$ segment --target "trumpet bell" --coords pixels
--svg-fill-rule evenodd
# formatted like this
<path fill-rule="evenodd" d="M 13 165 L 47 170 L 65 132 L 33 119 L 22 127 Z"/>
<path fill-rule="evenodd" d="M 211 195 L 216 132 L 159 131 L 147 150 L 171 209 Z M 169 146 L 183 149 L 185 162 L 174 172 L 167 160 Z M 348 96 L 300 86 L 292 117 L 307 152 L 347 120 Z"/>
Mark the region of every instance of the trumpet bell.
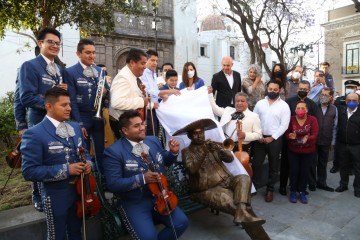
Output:
<path fill-rule="evenodd" d="M 223 141 L 224 149 L 224 150 L 228 151 L 232 151 L 235 145 L 233 140 L 230 138 L 228 138 Z"/>

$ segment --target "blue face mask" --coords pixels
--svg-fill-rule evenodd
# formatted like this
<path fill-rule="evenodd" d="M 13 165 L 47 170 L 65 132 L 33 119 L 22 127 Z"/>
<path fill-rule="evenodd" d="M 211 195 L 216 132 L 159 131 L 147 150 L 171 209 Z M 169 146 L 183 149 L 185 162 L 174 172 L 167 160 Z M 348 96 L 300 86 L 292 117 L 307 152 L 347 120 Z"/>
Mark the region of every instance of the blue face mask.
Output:
<path fill-rule="evenodd" d="M 346 88 L 345 91 L 345 95 L 347 95 L 354 92 L 354 90 L 352 89 Z"/>
<path fill-rule="evenodd" d="M 348 108 L 352 110 L 353 110 L 360 104 L 356 101 L 350 101 L 346 103 Z"/>

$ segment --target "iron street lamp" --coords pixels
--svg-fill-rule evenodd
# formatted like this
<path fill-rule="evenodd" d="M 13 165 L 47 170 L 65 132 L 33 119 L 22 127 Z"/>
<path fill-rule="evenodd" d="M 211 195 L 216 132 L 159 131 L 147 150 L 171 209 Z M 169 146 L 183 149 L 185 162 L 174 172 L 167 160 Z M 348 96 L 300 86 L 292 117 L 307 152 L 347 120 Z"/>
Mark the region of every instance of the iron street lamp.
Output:
<path fill-rule="evenodd" d="M 307 45 L 306 45 L 302 42 L 300 42 L 298 46 L 291 48 L 290 47 L 290 52 L 288 56 L 290 59 L 294 59 L 296 56 L 296 54 L 299 58 L 300 64 L 300 66 L 303 66 L 303 58 L 308 51 L 309 53 L 309 57 L 311 58 L 315 57 L 315 55 L 313 51 L 313 44 L 311 43 Z"/>

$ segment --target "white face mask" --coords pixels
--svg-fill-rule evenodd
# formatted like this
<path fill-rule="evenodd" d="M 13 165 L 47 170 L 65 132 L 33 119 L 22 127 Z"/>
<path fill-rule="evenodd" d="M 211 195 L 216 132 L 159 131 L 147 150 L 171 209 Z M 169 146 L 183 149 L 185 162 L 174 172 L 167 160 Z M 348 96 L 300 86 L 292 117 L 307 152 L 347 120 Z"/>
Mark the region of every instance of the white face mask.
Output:
<path fill-rule="evenodd" d="M 292 74 L 292 78 L 295 79 L 300 79 L 301 75 L 299 72 L 293 72 Z"/>
<path fill-rule="evenodd" d="M 162 72 L 162 76 L 165 80 L 166 76 L 166 72 Z"/>
<path fill-rule="evenodd" d="M 189 70 L 187 74 L 188 76 L 188 78 L 193 78 L 195 73 L 195 71 L 193 70 Z"/>
<path fill-rule="evenodd" d="M 345 95 L 347 95 L 351 93 L 354 93 L 354 90 L 349 88 L 346 88 L 345 91 Z"/>

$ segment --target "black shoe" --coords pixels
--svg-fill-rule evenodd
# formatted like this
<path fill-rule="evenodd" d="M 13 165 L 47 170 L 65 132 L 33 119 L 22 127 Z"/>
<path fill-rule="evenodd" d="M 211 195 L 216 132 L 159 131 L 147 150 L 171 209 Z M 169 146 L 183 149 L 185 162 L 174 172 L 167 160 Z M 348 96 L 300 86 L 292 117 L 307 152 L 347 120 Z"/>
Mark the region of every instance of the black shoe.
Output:
<path fill-rule="evenodd" d="M 355 197 L 360 198 L 360 191 L 355 191 L 354 194 Z"/>
<path fill-rule="evenodd" d="M 43 207 L 41 203 L 42 202 L 34 202 L 33 205 L 34 203 L 34 207 L 37 211 L 42 212 L 43 212 Z"/>
<path fill-rule="evenodd" d="M 330 173 L 335 173 L 339 171 L 339 167 L 334 166 L 330 169 Z"/>
<path fill-rule="evenodd" d="M 316 186 L 314 185 L 309 185 L 308 189 L 311 191 L 316 191 Z"/>
<path fill-rule="evenodd" d="M 287 192 L 286 187 L 280 187 L 279 189 L 279 193 L 282 195 L 286 196 L 287 194 Z"/>
<path fill-rule="evenodd" d="M 305 195 L 309 195 L 309 192 L 305 190 L 305 192 L 304 190 Z"/>
<path fill-rule="evenodd" d="M 337 192 L 343 192 L 349 189 L 347 188 L 349 187 L 341 185 L 334 190 Z"/>
<path fill-rule="evenodd" d="M 334 192 L 334 188 L 332 188 L 326 185 L 319 185 L 315 186 L 319 189 L 320 189 L 330 192 Z"/>

